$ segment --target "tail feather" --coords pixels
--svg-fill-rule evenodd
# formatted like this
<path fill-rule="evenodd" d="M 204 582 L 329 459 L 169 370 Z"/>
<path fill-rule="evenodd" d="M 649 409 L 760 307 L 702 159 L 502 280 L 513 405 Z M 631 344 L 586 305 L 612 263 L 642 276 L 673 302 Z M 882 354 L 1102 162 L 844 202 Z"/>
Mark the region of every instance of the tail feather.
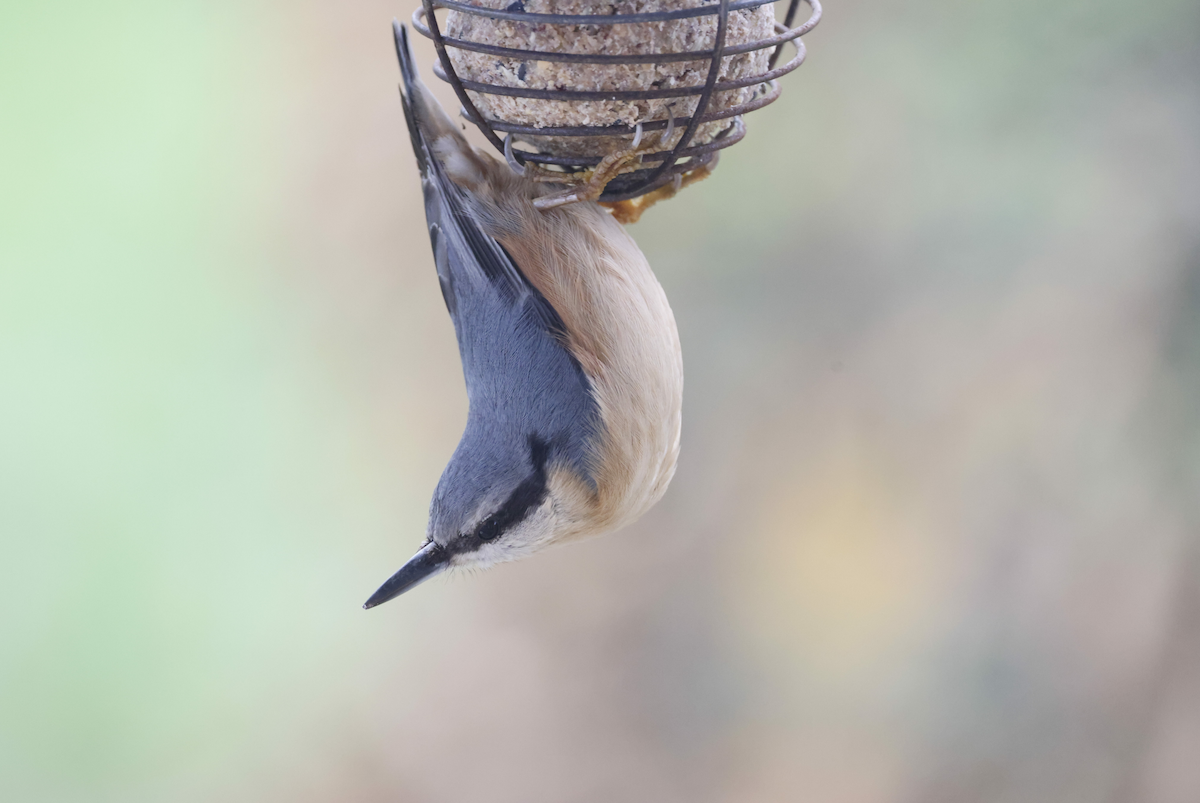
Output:
<path fill-rule="evenodd" d="M 523 301 L 533 293 L 509 256 L 480 221 L 497 219 L 493 179 L 507 170 L 476 153 L 419 77 L 404 24 L 394 23 L 395 39 L 402 77 L 401 93 L 404 112 L 421 174 L 427 220 L 433 240 L 438 269 L 453 317 L 452 289 L 456 273 L 477 273 L 497 289 L 508 302 Z"/>
<path fill-rule="evenodd" d="M 395 20 L 393 20 L 393 28 L 396 48 L 402 75 L 407 91 L 411 93 L 414 84 L 420 83 L 419 75 L 409 46 L 407 27 Z"/>
<path fill-rule="evenodd" d="M 404 114 L 409 131 L 413 149 L 422 176 L 428 177 L 430 164 L 430 155 L 428 144 L 425 140 L 415 104 L 419 104 L 423 99 L 422 87 L 412 52 L 409 45 L 407 27 L 393 20 L 395 44 L 402 77 L 401 98 Z"/>
<path fill-rule="evenodd" d="M 421 80 L 409 42 L 407 27 L 394 20 L 393 27 L 397 54 L 402 78 L 401 93 L 403 107 L 414 150 L 422 175 L 428 176 L 431 161 L 440 161 L 432 145 L 446 135 L 452 138 L 455 150 L 470 151 L 469 145 L 436 99 Z"/>

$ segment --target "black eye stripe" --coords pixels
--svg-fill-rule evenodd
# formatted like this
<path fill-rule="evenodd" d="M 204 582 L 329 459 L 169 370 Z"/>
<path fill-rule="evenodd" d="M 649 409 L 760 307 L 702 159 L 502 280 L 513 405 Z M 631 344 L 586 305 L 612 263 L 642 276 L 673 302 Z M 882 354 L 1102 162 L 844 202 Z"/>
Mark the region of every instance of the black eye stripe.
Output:
<path fill-rule="evenodd" d="M 492 514 L 484 519 L 477 525 L 472 534 L 478 541 L 487 542 L 493 540 L 516 524 L 523 520 L 544 501 L 548 491 L 547 487 L 546 466 L 549 455 L 549 444 L 535 434 L 529 434 L 528 441 L 533 471 L 512 493 L 506 501 Z"/>

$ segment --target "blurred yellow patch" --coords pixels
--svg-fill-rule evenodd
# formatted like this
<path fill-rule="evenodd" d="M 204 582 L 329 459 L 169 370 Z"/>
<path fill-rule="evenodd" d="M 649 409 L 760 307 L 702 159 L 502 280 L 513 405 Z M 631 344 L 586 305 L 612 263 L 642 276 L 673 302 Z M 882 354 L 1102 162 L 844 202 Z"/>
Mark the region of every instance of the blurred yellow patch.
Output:
<path fill-rule="evenodd" d="M 789 667 L 832 679 L 871 668 L 909 641 L 926 619 L 935 554 L 928 527 L 900 477 L 881 459 L 850 439 L 834 443 L 829 459 L 809 464 L 763 499 L 759 506 L 762 513 L 743 559 L 738 594 L 746 620 L 743 631 L 754 638 L 756 650 L 773 663 L 785 658 Z"/>

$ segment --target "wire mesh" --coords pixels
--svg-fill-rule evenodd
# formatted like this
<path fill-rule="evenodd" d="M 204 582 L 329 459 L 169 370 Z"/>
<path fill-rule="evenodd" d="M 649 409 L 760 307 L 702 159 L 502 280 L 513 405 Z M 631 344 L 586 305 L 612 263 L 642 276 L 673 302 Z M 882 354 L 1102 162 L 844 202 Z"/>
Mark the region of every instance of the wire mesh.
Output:
<path fill-rule="evenodd" d="M 775 22 L 775 35 L 745 43 L 726 45 L 729 13 L 774 4 L 779 0 L 724 0 L 693 8 L 631 14 L 585 15 L 527 13 L 519 1 L 501 9 L 487 8 L 460 0 L 424 0 L 411 19 L 415 30 L 433 41 L 438 57 L 434 73 L 454 88 L 465 118 L 475 124 L 492 145 L 503 153 L 506 137 L 627 137 L 636 133 L 635 125 L 533 127 L 484 116 L 469 93 L 569 102 L 600 101 L 631 101 L 698 97 L 693 113 L 674 118 L 674 125 L 684 130 L 674 147 L 644 154 L 640 168 L 613 178 L 600 198 L 604 201 L 628 200 L 655 190 L 678 176 L 708 164 L 716 151 L 735 145 L 746 135 L 742 115 L 770 104 L 780 96 L 779 78 L 801 66 L 807 53 L 801 37 L 817 25 L 821 16 L 820 0 L 790 0 L 782 21 Z M 554 52 L 498 46 L 444 35 L 436 15 L 438 8 L 498 20 L 556 26 L 649 24 L 715 15 L 717 24 L 711 48 L 706 50 L 628 54 Z M 643 90 L 594 91 L 516 87 L 464 79 L 456 73 L 449 51 L 455 48 L 509 59 L 582 64 L 661 64 L 686 61 L 708 63 L 704 84 Z M 566 171 L 577 171 L 600 163 L 601 157 L 513 149 L 513 155 L 519 162 L 555 166 Z M 721 65 L 727 57 L 772 48 L 767 72 L 720 82 Z M 714 94 L 757 85 L 758 90 L 751 100 L 717 111 L 708 111 Z M 728 119 L 730 124 L 707 143 L 691 145 L 701 124 Z M 643 131 L 661 131 L 670 125 L 665 118 L 641 122 Z M 776 67 L 784 47 L 790 43 L 796 50 L 791 59 Z M 794 24 L 802 1 L 812 12 L 804 23 Z"/>

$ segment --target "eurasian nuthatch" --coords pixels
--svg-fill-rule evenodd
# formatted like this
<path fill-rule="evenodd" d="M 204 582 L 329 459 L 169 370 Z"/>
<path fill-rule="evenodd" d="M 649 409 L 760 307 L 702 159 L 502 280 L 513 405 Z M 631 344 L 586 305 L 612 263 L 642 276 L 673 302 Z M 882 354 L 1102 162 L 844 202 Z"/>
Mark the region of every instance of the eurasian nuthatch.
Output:
<path fill-rule="evenodd" d="M 441 290 L 456 330 L 469 402 L 467 426 L 433 496 L 425 544 L 364 605 L 373 608 L 450 567 L 484 567 L 525 556 L 550 545 L 612 530 L 634 521 L 663 496 L 675 469 L 680 439 L 682 364 L 677 328 L 667 298 L 635 242 L 604 208 L 590 201 L 547 207 L 544 186 L 471 147 L 419 78 L 403 25 L 394 27 L 403 80 L 402 102 L 422 180 L 427 219 Z"/>

